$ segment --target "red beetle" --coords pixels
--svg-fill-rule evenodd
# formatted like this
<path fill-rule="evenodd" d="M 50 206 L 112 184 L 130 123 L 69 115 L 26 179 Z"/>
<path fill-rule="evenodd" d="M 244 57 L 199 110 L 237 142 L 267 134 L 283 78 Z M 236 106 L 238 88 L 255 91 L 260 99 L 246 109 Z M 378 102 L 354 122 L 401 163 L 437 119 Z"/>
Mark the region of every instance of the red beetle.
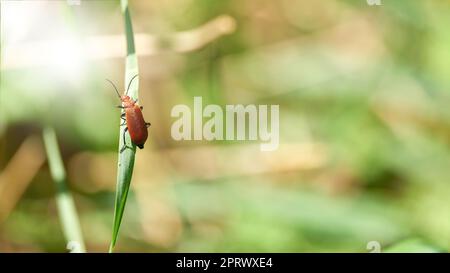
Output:
<path fill-rule="evenodd" d="M 130 96 L 127 95 L 132 82 L 138 75 L 136 75 L 131 79 L 125 94 L 126 95 L 121 96 L 118 91 L 115 85 L 111 81 L 107 79 L 113 86 L 121 101 L 122 105 L 116 107 L 124 109 L 124 113 L 122 113 L 121 118 L 124 122 L 120 126 L 125 125 L 127 126 L 123 132 L 123 139 L 124 145 L 120 151 L 121 153 L 126 149 L 125 134 L 128 130 L 132 143 L 141 149 L 143 149 L 146 141 L 148 137 L 148 133 L 147 128 L 152 124 L 145 122 L 142 112 L 143 107 L 137 104 L 137 100 L 133 100 Z"/>

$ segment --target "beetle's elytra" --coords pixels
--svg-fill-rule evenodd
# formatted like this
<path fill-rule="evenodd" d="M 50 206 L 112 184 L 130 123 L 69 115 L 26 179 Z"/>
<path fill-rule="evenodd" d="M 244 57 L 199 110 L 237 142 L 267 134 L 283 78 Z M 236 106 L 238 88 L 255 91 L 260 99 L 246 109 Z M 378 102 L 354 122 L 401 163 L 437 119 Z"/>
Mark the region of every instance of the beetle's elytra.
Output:
<path fill-rule="evenodd" d="M 121 153 L 127 148 L 125 140 L 125 134 L 128 130 L 132 143 L 141 149 L 143 149 L 146 141 L 148 137 L 148 133 L 147 128 L 152 124 L 145 122 L 142 112 L 143 107 L 137 104 L 137 100 L 133 100 L 130 96 L 127 95 L 132 82 L 138 75 L 136 75 L 131 79 L 124 96 L 121 96 L 116 87 L 111 81 L 107 79 L 113 86 L 118 96 L 122 103 L 118 108 L 125 109 L 121 116 L 123 123 L 120 125 L 126 125 L 122 138 L 123 138 L 123 146 L 120 151 Z"/>

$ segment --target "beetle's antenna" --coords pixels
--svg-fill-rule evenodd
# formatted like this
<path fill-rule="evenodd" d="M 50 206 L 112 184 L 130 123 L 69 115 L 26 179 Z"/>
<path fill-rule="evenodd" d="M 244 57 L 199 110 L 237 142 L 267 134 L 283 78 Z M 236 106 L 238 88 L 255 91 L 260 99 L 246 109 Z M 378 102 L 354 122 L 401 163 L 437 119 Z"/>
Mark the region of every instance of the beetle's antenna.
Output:
<path fill-rule="evenodd" d="M 138 74 L 132 77 L 134 78 L 131 79 L 126 92 L 126 95 L 128 95 L 128 92 L 132 82 L 138 75 Z"/>
<path fill-rule="evenodd" d="M 120 94 L 117 89 L 113 82 L 108 79 L 106 79 L 107 81 L 111 83 L 111 84 L 114 88 L 119 98 L 121 98 Z"/>

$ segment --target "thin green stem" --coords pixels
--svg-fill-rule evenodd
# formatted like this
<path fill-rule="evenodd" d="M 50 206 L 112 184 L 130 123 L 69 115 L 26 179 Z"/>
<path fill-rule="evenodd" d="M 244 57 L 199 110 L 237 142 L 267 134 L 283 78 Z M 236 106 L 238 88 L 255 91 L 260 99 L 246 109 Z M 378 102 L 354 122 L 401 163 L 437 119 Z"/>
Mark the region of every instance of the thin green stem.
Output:
<path fill-rule="evenodd" d="M 114 214 L 112 238 L 109 249 L 109 253 L 113 252 L 117 239 L 126 203 L 132 176 L 134 166 L 136 147 L 131 141 L 129 134 L 125 132 L 125 144 L 123 143 L 122 138 L 126 125 L 120 126 L 119 141 L 118 166 L 116 193 Z M 125 91 L 133 76 L 138 75 L 138 61 L 135 51 L 134 38 L 130 13 L 127 0 L 121 0 L 122 13 L 124 17 L 127 48 L 127 52 L 125 74 Z M 130 88 L 128 95 L 136 101 L 138 98 L 138 94 L 139 78 L 136 78 Z M 127 148 L 121 152 L 122 145 L 126 145 Z"/>
<path fill-rule="evenodd" d="M 66 184 L 66 175 L 62 159 L 60 154 L 56 134 L 52 127 L 45 127 L 43 133 L 43 137 L 51 175 L 56 187 L 56 202 L 64 235 L 66 239 L 68 248 L 72 248 L 72 252 L 86 252 L 80 225 L 73 198 Z"/>

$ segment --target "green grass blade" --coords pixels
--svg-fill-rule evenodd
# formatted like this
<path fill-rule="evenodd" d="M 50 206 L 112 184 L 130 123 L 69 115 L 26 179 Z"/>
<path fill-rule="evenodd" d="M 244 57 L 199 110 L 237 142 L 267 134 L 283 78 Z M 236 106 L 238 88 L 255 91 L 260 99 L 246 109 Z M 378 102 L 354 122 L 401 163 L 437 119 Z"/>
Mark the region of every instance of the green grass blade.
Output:
<path fill-rule="evenodd" d="M 134 166 L 136 147 L 132 142 L 128 133 L 125 136 L 126 144 L 128 148 L 121 153 L 120 150 L 123 144 L 122 138 L 126 125 L 120 127 L 119 142 L 118 168 L 117 179 L 115 205 L 112 237 L 109 252 L 113 252 L 117 239 L 126 203 Z M 125 75 L 125 90 L 132 77 L 138 74 L 138 63 L 135 51 L 133 32 L 131 19 L 127 0 L 121 0 L 121 7 L 125 22 L 125 27 L 127 46 L 127 51 Z M 128 93 L 134 100 L 138 99 L 139 76 L 133 82 Z"/>
<path fill-rule="evenodd" d="M 54 129 L 50 127 L 46 127 L 43 132 L 43 137 L 47 156 L 52 178 L 56 186 L 57 195 L 56 196 L 56 202 L 64 235 L 67 242 L 67 246 L 73 247 L 72 252 L 85 252 L 85 246 L 75 205 L 71 194 L 66 185 L 66 174 L 60 153 L 56 136 Z"/>

